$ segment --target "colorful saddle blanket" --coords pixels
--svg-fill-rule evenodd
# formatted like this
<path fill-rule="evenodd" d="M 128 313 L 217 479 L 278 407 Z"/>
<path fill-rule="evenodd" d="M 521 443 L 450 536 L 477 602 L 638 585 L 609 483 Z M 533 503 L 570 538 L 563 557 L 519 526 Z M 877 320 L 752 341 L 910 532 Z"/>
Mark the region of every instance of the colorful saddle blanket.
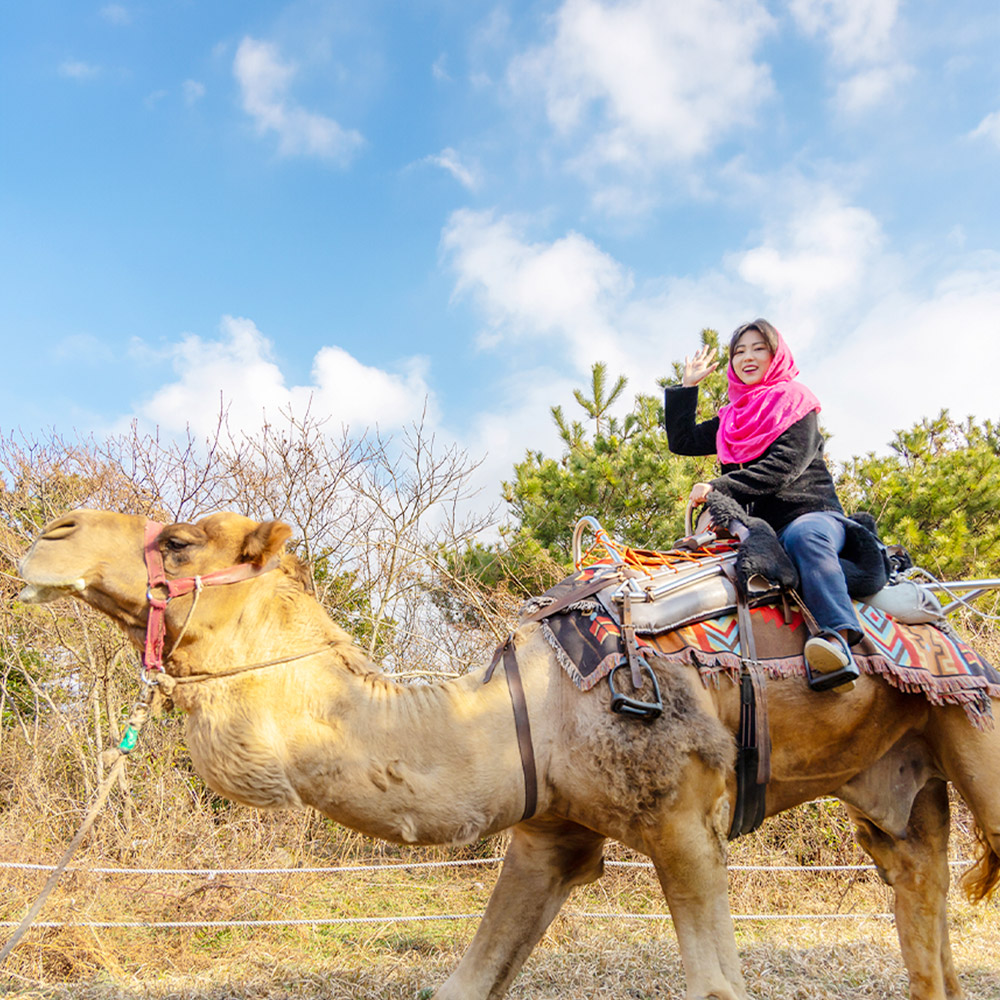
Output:
<path fill-rule="evenodd" d="M 993 724 L 990 698 L 1000 698 L 1000 673 L 948 628 L 931 624 L 907 625 L 864 603 L 854 602 L 865 637 L 852 651 L 861 672 L 880 675 L 899 690 L 924 694 L 932 704 L 959 704 L 979 729 Z M 542 619 L 543 629 L 560 662 L 580 690 L 590 690 L 623 660 L 620 623 L 596 600 Z M 741 654 L 737 614 L 726 612 L 655 636 L 640 637 L 639 648 L 664 660 L 696 666 L 706 683 L 726 675 L 735 679 L 740 672 Z M 803 646 L 810 633 L 799 610 L 792 609 L 787 620 L 781 604 L 755 606 L 750 613 L 758 661 L 769 678 L 805 676 Z M 576 574 L 568 581 L 578 582 L 582 574 Z"/>

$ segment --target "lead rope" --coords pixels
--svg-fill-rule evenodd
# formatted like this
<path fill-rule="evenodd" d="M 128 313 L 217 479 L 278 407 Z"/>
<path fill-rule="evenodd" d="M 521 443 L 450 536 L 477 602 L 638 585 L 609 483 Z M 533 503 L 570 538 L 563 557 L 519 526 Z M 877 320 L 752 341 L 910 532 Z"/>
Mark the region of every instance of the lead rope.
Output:
<path fill-rule="evenodd" d="M 134 707 L 119 745 L 104 752 L 103 757 L 106 764 L 112 764 L 111 770 L 99 788 L 94 801 L 84 820 L 63 856 L 35 901 L 0 953 L 0 967 L 4 964 L 7 958 L 34 921 L 57 884 L 72 857 L 95 822 L 109 795 L 113 785 L 124 769 L 128 755 L 137 744 L 139 733 L 149 717 L 155 690 L 153 686 L 147 686 L 146 695 Z"/>
<path fill-rule="evenodd" d="M 203 581 L 201 576 L 195 576 L 195 585 L 192 595 L 191 605 L 180 630 L 165 658 L 169 658 L 179 646 L 187 630 L 192 618 L 202 591 L 204 587 Z"/>

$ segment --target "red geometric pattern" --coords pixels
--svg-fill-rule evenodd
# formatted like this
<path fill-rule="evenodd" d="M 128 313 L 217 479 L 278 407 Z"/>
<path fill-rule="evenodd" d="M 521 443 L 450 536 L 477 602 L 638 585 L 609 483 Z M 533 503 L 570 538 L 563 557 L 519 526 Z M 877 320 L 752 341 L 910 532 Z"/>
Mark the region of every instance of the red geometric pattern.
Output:
<path fill-rule="evenodd" d="M 590 624 L 588 628 L 588 632 L 598 643 L 602 643 L 610 636 L 616 638 L 620 638 L 621 632 L 614 620 L 606 615 L 594 614 L 590 618 Z"/>
<path fill-rule="evenodd" d="M 737 615 L 731 614 L 694 624 L 683 630 L 691 633 L 694 637 L 696 647 L 707 652 L 725 652 L 741 655 Z"/>
<path fill-rule="evenodd" d="M 863 632 L 862 641 L 853 648 L 854 658 L 862 672 L 879 675 L 900 689 L 925 695 L 933 704 L 961 704 L 975 725 L 986 725 L 991 714 L 989 698 L 1000 698 L 1000 674 L 954 633 L 931 624 L 907 625 L 894 620 L 881 611 L 857 601 L 855 607 Z M 735 675 L 740 666 L 740 648 L 737 615 L 727 614 L 714 619 L 681 628 L 674 633 L 682 648 L 667 648 L 665 635 L 660 654 L 667 659 L 696 664 L 708 674 L 723 672 Z M 801 615 L 794 611 L 787 623 L 781 604 L 753 608 L 751 613 L 758 658 L 769 677 L 778 678 L 805 674 L 803 646 L 809 634 Z"/>

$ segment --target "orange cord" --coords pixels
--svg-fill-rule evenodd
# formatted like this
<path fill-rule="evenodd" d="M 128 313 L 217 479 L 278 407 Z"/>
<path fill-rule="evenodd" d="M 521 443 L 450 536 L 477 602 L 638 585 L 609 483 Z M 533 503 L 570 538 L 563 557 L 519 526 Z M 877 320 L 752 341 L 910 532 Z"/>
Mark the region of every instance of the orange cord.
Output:
<path fill-rule="evenodd" d="M 660 551 L 637 549 L 620 545 L 610 538 L 603 528 L 596 531 L 593 544 L 584 552 L 579 561 L 578 566 L 614 563 L 613 555 L 617 555 L 619 562 L 652 576 L 654 570 L 669 570 L 676 573 L 708 556 L 713 556 L 733 551 L 737 545 L 736 540 L 722 539 L 693 550 L 685 549 L 673 549 L 666 551 Z M 598 546 L 603 546 L 608 553 L 607 557 L 588 561 Z"/>

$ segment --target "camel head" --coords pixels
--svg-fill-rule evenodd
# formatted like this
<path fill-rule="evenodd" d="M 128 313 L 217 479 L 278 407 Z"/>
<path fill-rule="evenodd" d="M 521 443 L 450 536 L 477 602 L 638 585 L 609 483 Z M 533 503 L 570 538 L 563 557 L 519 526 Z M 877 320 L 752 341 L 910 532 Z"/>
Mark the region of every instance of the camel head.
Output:
<path fill-rule="evenodd" d="M 27 603 L 44 603 L 68 596 L 76 597 L 117 621 L 137 646 L 142 646 L 149 612 L 147 567 L 144 558 L 147 518 L 104 511 L 80 509 L 53 520 L 45 526 L 19 564 L 19 572 L 26 585 L 19 596 Z M 230 567 L 248 565 L 259 569 L 281 554 L 292 529 L 280 521 L 259 523 L 237 514 L 219 512 L 192 524 L 181 522 L 163 526 L 155 538 L 167 580 L 201 577 Z M 168 611 L 168 622 L 178 614 Z"/>

